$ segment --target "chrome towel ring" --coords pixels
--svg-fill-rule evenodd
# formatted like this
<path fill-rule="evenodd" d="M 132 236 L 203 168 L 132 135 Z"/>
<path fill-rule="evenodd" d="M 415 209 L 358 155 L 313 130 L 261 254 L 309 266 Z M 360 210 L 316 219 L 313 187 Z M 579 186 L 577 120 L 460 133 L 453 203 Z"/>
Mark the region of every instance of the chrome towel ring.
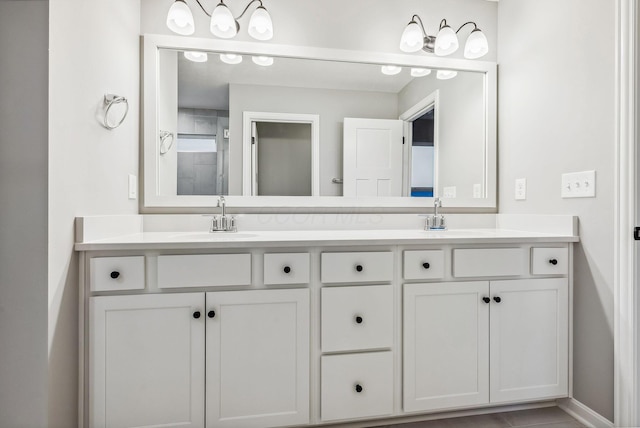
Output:
<path fill-rule="evenodd" d="M 111 130 L 117 128 L 122 124 L 126 117 L 129 110 L 129 105 L 128 101 L 125 97 L 113 94 L 104 94 L 104 116 L 102 125 L 107 129 Z M 121 104 L 123 103 L 125 104 L 125 108 L 124 112 L 121 117 L 117 121 L 111 122 L 109 120 L 109 114 L 113 105 Z"/>
<path fill-rule="evenodd" d="M 174 135 L 172 132 L 166 131 L 162 131 L 162 129 L 159 133 L 160 142 L 160 146 L 159 149 L 160 155 L 163 155 L 167 153 L 171 148 L 174 142 Z"/>

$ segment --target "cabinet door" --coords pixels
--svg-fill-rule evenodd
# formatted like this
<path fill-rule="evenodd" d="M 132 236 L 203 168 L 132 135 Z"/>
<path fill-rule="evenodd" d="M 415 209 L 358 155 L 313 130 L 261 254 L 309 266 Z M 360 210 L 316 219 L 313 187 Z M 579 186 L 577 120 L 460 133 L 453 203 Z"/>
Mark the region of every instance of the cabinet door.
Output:
<path fill-rule="evenodd" d="M 491 295 L 490 344 L 491 402 L 498 403 L 520 400 L 559 397 L 568 395 L 568 284 L 566 279 L 557 279 L 534 279 L 491 282 Z"/>
<path fill-rule="evenodd" d="M 483 300 L 489 296 L 489 282 L 462 282 L 404 285 L 404 411 L 415 411 L 441 409 L 488 403 L 488 377 L 489 341 L 488 328 L 489 304 Z"/>
<path fill-rule="evenodd" d="M 309 417 L 309 289 L 304 289 L 207 292 L 207 377 L 206 381 L 207 401 L 207 427 L 267 427 L 308 424 Z"/>
<path fill-rule="evenodd" d="M 156 427 L 161 426 L 204 427 L 204 346 L 205 330 L 203 293 L 183 294 L 111 296 L 90 298 L 90 363 L 89 386 L 91 427 Z M 198 319 L 193 317 L 197 310 L 202 314 Z"/>

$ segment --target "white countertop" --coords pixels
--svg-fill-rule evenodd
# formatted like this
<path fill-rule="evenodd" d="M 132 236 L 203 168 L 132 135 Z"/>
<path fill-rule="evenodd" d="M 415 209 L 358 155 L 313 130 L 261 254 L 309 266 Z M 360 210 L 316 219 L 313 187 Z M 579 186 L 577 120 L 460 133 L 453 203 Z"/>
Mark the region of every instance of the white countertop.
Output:
<path fill-rule="evenodd" d="M 579 242 L 578 236 L 488 228 L 486 229 L 452 229 L 444 231 L 430 231 L 407 229 L 367 230 L 319 230 L 241 231 L 236 233 L 182 232 L 142 232 L 80 242 L 75 243 L 76 251 L 125 250 L 197 249 L 224 249 L 235 248 L 317 246 L 398 245 L 461 244 L 508 244 L 546 242 Z"/>

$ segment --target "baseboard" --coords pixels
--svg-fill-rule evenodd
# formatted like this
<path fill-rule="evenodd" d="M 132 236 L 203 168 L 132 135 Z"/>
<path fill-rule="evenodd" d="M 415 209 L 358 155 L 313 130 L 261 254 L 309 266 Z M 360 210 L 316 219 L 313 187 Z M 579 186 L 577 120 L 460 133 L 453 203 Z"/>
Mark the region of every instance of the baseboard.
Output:
<path fill-rule="evenodd" d="M 615 424 L 577 400 L 573 398 L 569 398 L 556 401 L 559 407 L 576 419 L 580 422 L 591 428 L 613 428 Z"/>

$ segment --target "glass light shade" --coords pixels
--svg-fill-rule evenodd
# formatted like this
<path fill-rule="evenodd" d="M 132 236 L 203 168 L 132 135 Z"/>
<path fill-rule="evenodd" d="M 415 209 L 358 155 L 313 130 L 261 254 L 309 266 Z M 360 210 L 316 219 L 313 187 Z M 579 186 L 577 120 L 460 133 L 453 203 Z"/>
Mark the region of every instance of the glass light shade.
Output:
<path fill-rule="evenodd" d="M 254 56 L 253 55 L 252 60 L 255 64 L 262 66 L 271 66 L 275 60 L 271 57 L 263 56 Z"/>
<path fill-rule="evenodd" d="M 401 72 L 402 68 L 403 67 L 392 65 L 385 65 L 381 67 L 381 72 L 386 75 L 395 75 Z"/>
<path fill-rule="evenodd" d="M 241 55 L 229 53 L 230 54 L 220 54 L 220 58 L 224 63 L 231 64 L 237 64 L 241 63 L 243 59 Z"/>
<path fill-rule="evenodd" d="M 237 34 L 238 29 L 237 24 L 231 12 L 225 4 L 221 2 L 216 7 L 211 15 L 210 28 L 211 33 L 218 37 L 227 39 L 232 38 Z"/>
<path fill-rule="evenodd" d="M 166 24 L 169 29 L 175 33 L 182 35 L 190 35 L 194 33 L 195 29 L 194 19 L 191 11 L 187 4 L 182 0 L 176 0 L 169 9 L 167 16 Z"/>
<path fill-rule="evenodd" d="M 410 53 L 419 51 L 423 48 L 424 40 L 424 36 L 423 32 L 421 28 L 416 22 L 412 20 L 403 31 L 400 42 L 400 50 Z"/>
<path fill-rule="evenodd" d="M 263 6 L 259 6 L 253 13 L 250 18 L 248 29 L 249 35 L 255 39 L 264 41 L 265 40 L 270 40 L 273 36 L 273 26 L 271 18 L 268 12 Z"/>
<path fill-rule="evenodd" d="M 411 76 L 414 77 L 423 77 L 428 75 L 431 74 L 431 70 L 430 69 L 420 68 L 411 68 Z"/>
<path fill-rule="evenodd" d="M 444 56 L 449 55 L 453 53 L 458 49 L 459 45 L 458 39 L 456 34 L 450 26 L 446 25 L 441 28 L 436 37 L 435 44 L 434 53 L 439 56 Z"/>
<path fill-rule="evenodd" d="M 482 31 L 478 29 L 474 29 L 470 34 L 466 41 L 465 46 L 464 53 L 464 57 L 468 59 L 474 59 L 479 58 L 487 54 L 489 49 L 488 44 L 486 37 Z"/>
<path fill-rule="evenodd" d="M 437 79 L 444 80 L 451 79 L 457 76 L 457 71 L 447 70 L 438 70 L 436 75 Z"/>
<path fill-rule="evenodd" d="M 208 56 L 206 52 L 193 51 L 185 51 L 184 53 L 184 57 L 189 60 L 195 62 L 207 62 L 208 58 Z"/>

